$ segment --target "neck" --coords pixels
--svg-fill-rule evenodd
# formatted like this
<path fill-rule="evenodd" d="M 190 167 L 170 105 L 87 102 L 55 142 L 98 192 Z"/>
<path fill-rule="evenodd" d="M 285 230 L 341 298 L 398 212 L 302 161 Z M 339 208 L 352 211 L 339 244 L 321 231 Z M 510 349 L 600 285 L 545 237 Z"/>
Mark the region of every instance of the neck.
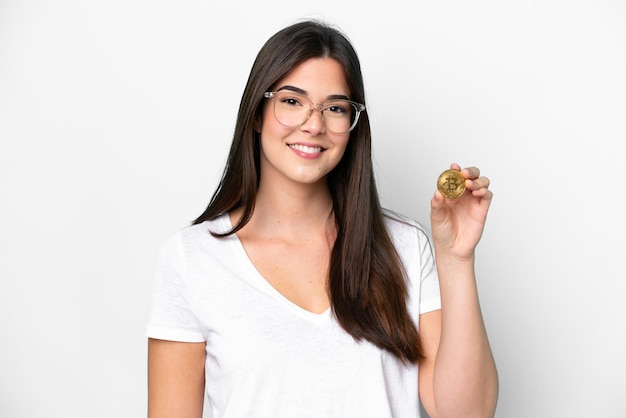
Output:
<path fill-rule="evenodd" d="M 296 187 L 266 187 L 261 181 L 256 197 L 254 213 L 249 223 L 243 228 L 250 232 L 262 235 L 305 236 L 312 233 L 324 231 L 328 233 L 329 225 L 332 229 L 332 198 L 325 182 L 308 185 L 300 184 Z M 241 215 L 240 211 L 236 211 L 231 214 L 236 220 Z"/>

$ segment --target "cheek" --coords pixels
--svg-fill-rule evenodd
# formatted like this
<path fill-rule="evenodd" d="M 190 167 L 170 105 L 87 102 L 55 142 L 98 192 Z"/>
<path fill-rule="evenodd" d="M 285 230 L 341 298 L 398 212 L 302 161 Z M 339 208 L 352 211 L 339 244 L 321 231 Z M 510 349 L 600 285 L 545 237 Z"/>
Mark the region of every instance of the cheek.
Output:
<path fill-rule="evenodd" d="M 338 138 L 335 143 L 336 143 L 337 152 L 339 161 L 342 158 L 346 151 L 349 141 L 349 134 L 343 138 Z"/>
<path fill-rule="evenodd" d="M 254 125 L 259 127 L 258 133 L 259 131 L 262 135 L 274 137 L 283 137 L 289 134 L 293 131 L 293 128 L 288 128 L 279 123 L 276 119 L 274 115 L 273 107 L 268 104 L 263 108 L 261 116 L 261 120 Z"/>

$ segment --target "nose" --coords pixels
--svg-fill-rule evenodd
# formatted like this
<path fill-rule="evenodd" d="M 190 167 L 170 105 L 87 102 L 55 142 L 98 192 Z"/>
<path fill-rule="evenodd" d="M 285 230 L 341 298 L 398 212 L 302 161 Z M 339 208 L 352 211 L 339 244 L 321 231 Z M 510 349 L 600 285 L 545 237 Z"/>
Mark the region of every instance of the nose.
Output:
<path fill-rule="evenodd" d="M 316 106 L 311 108 L 309 112 L 308 117 L 301 126 L 301 129 L 308 132 L 312 135 L 317 135 L 324 132 L 325 128 L 325 124 L 322 110 L 320 106 Z"/>

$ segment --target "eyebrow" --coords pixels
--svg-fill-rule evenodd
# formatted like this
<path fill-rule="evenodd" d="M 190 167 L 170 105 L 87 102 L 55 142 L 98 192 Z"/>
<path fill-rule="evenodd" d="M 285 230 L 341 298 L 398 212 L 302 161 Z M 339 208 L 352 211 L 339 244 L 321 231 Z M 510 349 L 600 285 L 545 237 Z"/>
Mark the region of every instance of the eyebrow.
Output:
<path fill-rule="evenodd" d="M 306 91 L 298 87 L 293 86 L 289 85 L 285 85 L 280 87 L 276 90 L 277 92 L 285 90 L 291 91 L 308 97 L 308 95 Z M 351 100 L 345 95 L 330 95 L 328 96 L 327 96 L 326 100 L 334 100 L 338 99 Z"/>

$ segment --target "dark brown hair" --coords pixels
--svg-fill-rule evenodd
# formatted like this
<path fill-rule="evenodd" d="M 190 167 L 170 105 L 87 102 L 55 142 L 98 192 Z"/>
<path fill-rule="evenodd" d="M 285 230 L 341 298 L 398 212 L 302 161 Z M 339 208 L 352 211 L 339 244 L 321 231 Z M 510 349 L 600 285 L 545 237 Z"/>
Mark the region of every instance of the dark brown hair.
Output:
<path fill-rule="evenodd" d="M 333 312 L 341 326 L 357 340 L 366 339 L 377 346 L 390 352 L 405 362 L 415 363 L 422 359 L 423 355 L 416 326 L 407 310 L 407 285 L 402 263 L 388 234 L 374 179 L 371 155 L 371 132 L 367 112 L 363 112 L 358 123 L 351 133 L 343 158 L 327 178 L 333 204 L 337 235 L 332 251 L 329 270 L 329 290 Z M 244 209 L 241 220 L 222 236 L 230 235 L 241 229 L 251 218 L 254 208 L 260 173 L 258 139 L 254 127 L 256 121 L 260 120 L 264 94 L 300 64 L 311 58 L 330 57 L 341 63 L 353 101 L 365 103 L 364 83 L 358 57 L 348 38 L 337 29 L 323 22 L 307 20 L 296 23 L 279 31 L 268 40 L 257 55 L 241 100 L 232 145 L 221 180 L 206 209 L 192 224 L 197 224 L 217 217 L 236 208 Z"/>

